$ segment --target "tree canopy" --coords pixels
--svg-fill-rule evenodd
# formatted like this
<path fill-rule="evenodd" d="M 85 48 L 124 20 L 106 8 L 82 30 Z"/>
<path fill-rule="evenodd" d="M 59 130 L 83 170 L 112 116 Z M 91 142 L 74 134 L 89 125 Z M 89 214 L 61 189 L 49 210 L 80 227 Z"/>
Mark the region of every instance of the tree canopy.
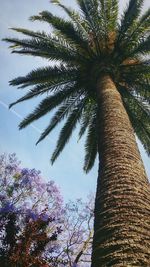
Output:
<path fill-rule="evenodd" d="M 22 129 L 34 121 L 54 110 L 55 112 L 51 119 L 49 124 L 40 137 L 37 143 L 43 140 L 59 123 L 65 119 L 65 123 L 61 130 L 55 150 L 51 158 L 52 163 L 55 161 L 69 140 L 78 122 L 80 126 L 79 140 L 86 131 L 84 171 L 88 172 L 92 168 L 98 151 L 97 129 L 102 126 L 97 122 L 98 108 L 96 86 L 102 74 L 107 73 L 111 76 L 119 91 L 135 132 L 145 148 L 148 154 L 150 153 L 150 114 L 149 106 L 150 101 L 150 89 L 149 85 L 150 73 L 149 58 L 147 57 L 150 47 L 149 27 L 150 23 L 150 8 L 143 15 L 141 12 L 143 4 L 143 0 L 130 0 L 128 5 L 122 15 L 120 21 L 118 18 L 118 0 L 109 0 L 105 1 L 101 0 L 76 0 L 79 10 L 78 12 L 69 7 L 65 6 L 58 0 L 50 1 L 65 11 L 67 16 L 65 19 L 52 14 L 50 11 L 44 11 L 30 18 L 33 21 L 39 21 L 48 23 L 53 29 L 49 33 L 19 28 L 13 28 L 14 31 L 21 33 L 28 37 L 23 39 L 13 38 L 3 39 L 11 44 L 12 53 L 35 56 L 44 58 L 56 64 L 47 67 L 39 68 L 33 70 L 25 76 L 16 78 L 10 81 L 10 85 L 17 86 L 22 89 L 29 87 L 28 92 L 22 97 L 10 105 L 10 107 L 20 102 L 30 99 L 39 95 L 44 95 L 44 99 L 40 103 L 20 124 L 19 128 Z"/>

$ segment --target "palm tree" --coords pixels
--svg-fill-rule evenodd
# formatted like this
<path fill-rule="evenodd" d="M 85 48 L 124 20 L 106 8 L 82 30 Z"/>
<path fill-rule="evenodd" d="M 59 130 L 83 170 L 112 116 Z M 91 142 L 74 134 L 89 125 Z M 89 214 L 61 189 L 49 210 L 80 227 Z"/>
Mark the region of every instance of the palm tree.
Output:
<path fill-rule="evenodd" d="M 62 120 L 66 120 L 61 130 L 56 147 L 51 159 L 53 164 L 70 138 L 73 131 L 78 123 L 80 124 L 79 139 L 86 133 L 84 169 L 86 173 L 92 168 L 97 154 L 99 158 L 99 168 L 95 206 L 94 238 L 93 242 L 92 267 L 117 266 L 150 266 L 150 191 L 148 181 L 135 139 L 135 133 L 147 151 L 150 155 L 150 111 L 149 107 L 150 99 L 150 70 L 148 54 L 150 50 L 150 9 L 141 15 L 143 0 L 130 0 L 119 21 L 118 16 L 118 0 L 76 0 L 79 12 L 65 6 L 57 0 L 50 1 L 57 5 L 67 13 L 67 19 L 56 16 L 47 11 L 43 11 L 39 15 L 31 17 L 32 21 L 47 22 L 55 30 L 49 33 L 17 28 L 12 29 L 27 36 L 25 39 L 10 38 L 3 39 L 11 44 L 12 53 L 36 56 L 46 59 L 56 64 L 34 70 L 25 76 L 14 79 L 9 83 L 23 89 L 30 86 L 30 91 L 9 106 L 44 94 L 45 98 L 40 103 L 20 124 L 21 129 L 53 110 L 56 109 L 47 128 L 43 132 L 37 143 L 44 139 Z"/>

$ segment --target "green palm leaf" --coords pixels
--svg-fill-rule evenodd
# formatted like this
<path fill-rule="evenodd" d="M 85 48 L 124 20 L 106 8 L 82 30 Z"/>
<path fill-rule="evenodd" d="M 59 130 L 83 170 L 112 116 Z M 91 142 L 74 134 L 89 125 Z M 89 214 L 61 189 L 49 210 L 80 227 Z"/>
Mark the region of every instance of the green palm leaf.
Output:
<path fill-rule="evenodd" d="M 52 37 L 46 40 L 41 40 L 41 38 L 23 39 L 22 40 L 14 38 L 8 38 L 2 39 L 8 42 L 13 44 L 13 45 L 9 47 L 12 48 L 12 53 L 25 54 L 30 55 L 43 57 L 52 60 L 61 60 L 62 62 L 67 61 L 69 62 L 78 61 L 79 55 L 70 45 L 66 44 L 64 40 L 56 39 L 58 38 L 52 38 Z"/>
<path fill-rule="evenodd" d="M 10 81 L 10 85 L 16 86 L 20 85 L 24 87 L 31 86 L 37 84 L 49 83 L 49 85 L 51 81 L 52 83 L 57 82 L 66 82 L 66 81 L 70 82 L 74 80 L 75 80 L 78 75 L 77 69 L 75 68 L 67 68 L 63 65 L 59 65 L 61 66 L 57 66 L 51 67 L 53 66 L 48 67 L 40 68 L 37 69 L 32 71 L 25 76 L 21 77 L 19 77 Z"/>
<path fill-rule="evenodd" d="M 72 86 L 67 86 L 61 90 L 60 90 L 54 94 L 44 99 L 34 111 L 30 114 L 20 123 L 19 128 L 21 129 L 25 127 L 32 122 L 38 119 L 42 116 L 46 114 L 59 105 L 67 98 L 71 95 L 76 92 L 77 88 L 77 86 L 76 84 L 71 87 Z"/>
<path fill-rule="evenodd" d="M 140 98 L 138 99 L 126 90 L 120 90 L 121 96 L 122 94 L 124 104 L 130 119 L 134 130 L 141 142 L 146 150 L 149 155 L 150 153 L 150 108 L 146 105 L 144 104 Z"/>
<path fill-rule="evenodd" d="M 93 112 L 92 116 L 89 122 L 88 130 L 87 135 L 85 146 L 85 155 L 84 166 L 84 170 L 87 174 L 90 171 L 94 164 L 96 157 L 96 156 L 98 152 L 98 138 L 97 133 L 98 135 L 97 122 L 97 108 L 95 108 L 95 112 Z"/>
<path fill-rule="evenodd" d="M 80 14 L 74 10 L 70 8 L 65 6 L 61 3 L 58 1 L 53 1 L 51 0 L 52 3 L 56 4 L 63 9 L 70 18 L 74 25 L 75 29 L 77 29 L 80 34 L 81 36 L 82 34 L 83 40 L 87 40 L 88 38 L 88 28 L 86 24 L 86 23 L 83 18 L 81 18 Z"/>
<path fill-rule="evenodd" d="M 75 105 L 76 103 L 79 99 L 81 95 L 73 95 L 75 96 L 71 96 L 68 100 L 66 100 L 64 104 L 62 104 L 58 110 L 56 112 L 52 118 L 49 125 L 48 126 L 41 135 L 39 139 L 36 144 L 37 144 L 43 140 L 57 125 L 59 123 L 71 112 L 74 107 L 76 108 Z"/>
<path fill-rule="evenodd" d="M 52 165 L 57 158 L 65 146 L 66 144 L 69 140 L 72 134 L 72 133 L 76 126 L 77 122 L 79 122 L 80 118 L 81 118 L 82 110 L 83 109 L 86 102 L 86 98 L 82 99 L 78 105 L 77 105 L 69 116 L 65 124 L 60 133 L 56 147 L 56 148 L 52 155 L 51 159 Z"/>
<path fill-rule="evenodd" d="M 85 132 L 87 128 L 89 125 L 91 117 L 95 116 L 92 114 L 94 113 L 95 115 L 95 103 L 92 102 L 94 101 L 89 101 L 88 106 L 87 104 L 82 114 L 82 117 L 80 123 L 81 127 L 80 128 L 79 135 L 79 139 L 81 139 L 81 138 Z"/>
<path fill-rule="evenodd" d="M 52 15 L 52 13 L 46 11 L 42 11 L 44 12 L 40 13 L 40 16 L 33 16 L 32 15 L 31 20 L 36 20 L 45 21 L 47 22 L 60 32 L 67 40 L 72 42 L 75 46 L 85 49 L 86 48 L 87 50 L 87 43 L 82 37 L 82 36 L 78 30 L 74 28 L 73 24 L 69 21 L 65 21 L 65 20 L 56 16 Z"/>
<path fill-rule="evenodd" d="M 133 24 L 140 14 L 142 6 L 144 1 L 142 0 L 130 0 L 128 5 L 122 17 L 120 25 L 119 30 L 118 42 L 122 42 L 121 41 L 124 37 L 126 33 L 129 28 L 133 27 Z"/>

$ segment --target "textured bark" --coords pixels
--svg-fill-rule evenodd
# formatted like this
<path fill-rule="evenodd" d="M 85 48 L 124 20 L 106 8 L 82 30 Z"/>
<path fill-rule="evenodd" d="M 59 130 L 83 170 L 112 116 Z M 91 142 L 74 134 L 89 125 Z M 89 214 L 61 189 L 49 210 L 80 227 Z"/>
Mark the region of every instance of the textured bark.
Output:
<path fill-rule="evenodd" d="M 150 187 L 139 152 L 135 139 L 134 133 L 127 114 L 124 107 L 119 93 L 110 77 L 106 74 L 100 81 L 97 88 L 99 104 L 99 120 L 100 126 L 99 133 L 99 154 L 100 162 L 95 205 L 95 212 L 94 235 L 92 259 L 92 267 L 117 266 L 145 266 L 150 267 Z"/>

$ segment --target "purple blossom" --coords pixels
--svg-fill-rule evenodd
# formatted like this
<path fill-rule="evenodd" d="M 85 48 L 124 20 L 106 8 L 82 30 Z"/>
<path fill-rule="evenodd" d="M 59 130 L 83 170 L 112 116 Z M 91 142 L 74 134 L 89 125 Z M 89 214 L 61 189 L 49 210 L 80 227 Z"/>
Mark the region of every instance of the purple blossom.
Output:
<path fill-rule="evenodd" d="M 31 211 L 33 210 L 28 209 L 26 212 L 26 215 L 27 219 L 33 219 L 31 220 L 36 221 L 39 217 L 39 215 L 35 212 Z"/>
<path fill-rule="evenodd" d="M 21 182 L 21 185 L 24 186 L 28 185 L 30 182 L 30 181 L 29 177 L 24 177 Z"/>
<path fill-rule="evenodd" d="M 0 210 L 1 213 L 10 213 L 18 211 L 16 209 L 16 208 L 13 203 L 6 202 L 5 204 Z"/>
<path fill-rule="evenodd" d="M 47 214 L 42 214 L 40 215 L 40 219 L 41 219 L 45 222 L 47 222 L 49 219 L 49 215 Z"/>
<path fill-rule="evenodd" d="M 31 175 L 34 176 L 40 176 L 38 175 L 42 172 L 40 171 L 35 169 L 31 169 Z"/>
<path fill-rule="evenodd" d="M 25 168 L 24 167 L 21 171 L 21 175 L 24 176 L 25 175 L 29 175 L 29 169 Z"/>
<path fill-rule="evenodd" d="M 46 191 L 46 184 L 45 183 L 41 183 L 41 181 L 37 181 L 36 184 L 36 190 L 40 193 L 42 193 Z"/>
<path fill-rule="evenodd" d="M 15 171 L 19 168 L 20 162 L 17 160 L 16 155 L 14 152 L 13 154 L 9 154 L 7 157 L 7 154 L 2 154 L 0 157 L 0 165 L 5 165 L 5 172 L 6 170 L 9 171 L 11 173 Z"/>

